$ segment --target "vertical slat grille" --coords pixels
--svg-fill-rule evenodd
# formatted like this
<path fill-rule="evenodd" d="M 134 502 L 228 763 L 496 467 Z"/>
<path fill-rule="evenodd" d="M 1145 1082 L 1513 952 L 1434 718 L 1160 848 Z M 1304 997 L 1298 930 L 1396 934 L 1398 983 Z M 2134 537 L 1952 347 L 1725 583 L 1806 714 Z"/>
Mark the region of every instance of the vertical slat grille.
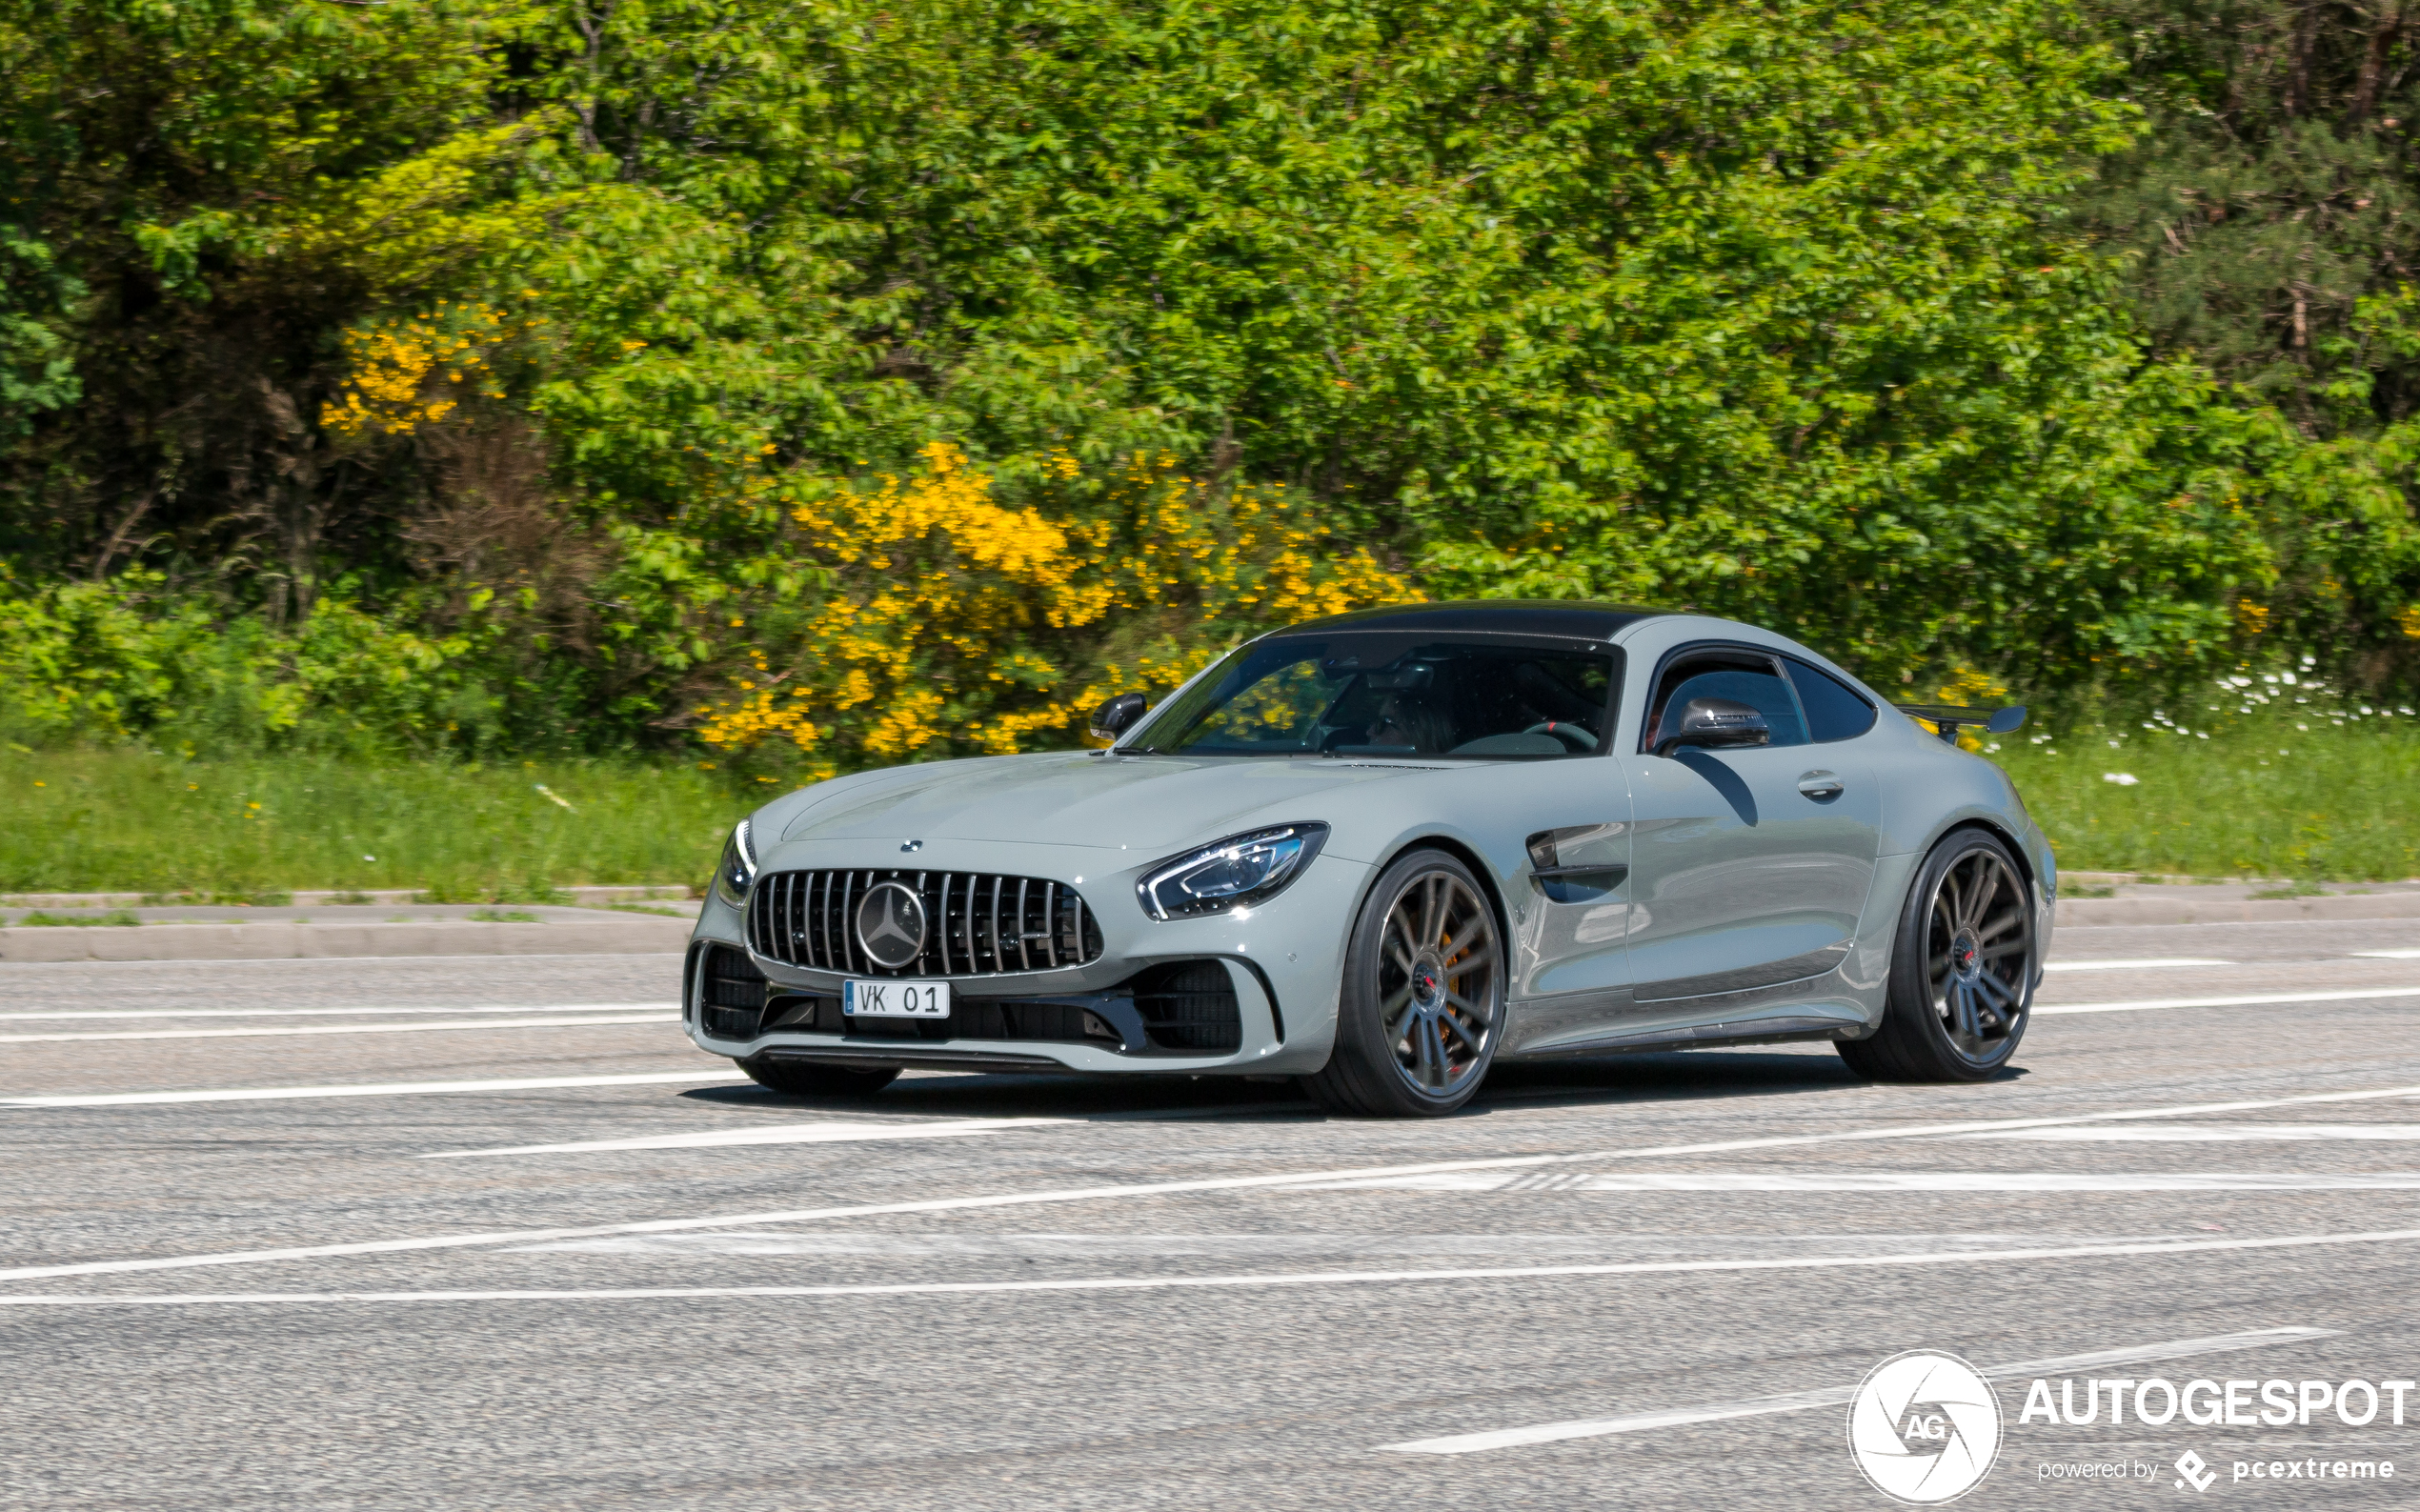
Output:
<path fill-rule="evenodd" d="M 1005 878 L 997 876 L 992 878 L 990 901 L 991 922 L 987 937 L 993 958 L 992 970 L 1001 972 L 1008 970 L 1004 955 L 1005 943 L 1001 931 L 1000 902 Z"/>
<path fill-rule="evenodd" d="M 856 965 L 856 943 L 853 937 L 856 932 L 852 925 L 852 906 L 855 896 L 856 875 L 844 872 L 841 876 L 841 893 L 837 907 L 839 925 L 837 962 L 836 969 L 854 972 Z"/>
<path fill-rule="evenodd" d="M 951 959 L 949 945 L 951 935 L 949 902 L 952 878 L 951 874 L 943 874 L 940 880 L 938 905 L 931 922 L 932 933 L 938 946 L 942 975 L 951 975 Z"/>
<path fill-rule="evenodd" d="M 832 877 L 830 873 L 817 872 L 807 874 L 812 909 L 816 910 L 817 920 L 813 942 L 816 957 L 811 963 L 820 969 L 831 969 L 833 934 L 830 915 L 831 911 Z"/>
<path fill-rule="evenodd" d="M 767 874 L 756 881 L 746 915 L 750 947 L 768 960 L 815 970 L 859 976 L 981 976 L 1084 965 L 1098 959 L 1104 950 L 1098 920 L 1076 890 L 1053 879 L 961 873 L 816 870 Z M 926 946 L 918 960 L 897 971 L 874 965 L 855 937 L 854 910 L 866 892 L 880 881 L 897 881 L 914 889 L 926 909 Z"/>

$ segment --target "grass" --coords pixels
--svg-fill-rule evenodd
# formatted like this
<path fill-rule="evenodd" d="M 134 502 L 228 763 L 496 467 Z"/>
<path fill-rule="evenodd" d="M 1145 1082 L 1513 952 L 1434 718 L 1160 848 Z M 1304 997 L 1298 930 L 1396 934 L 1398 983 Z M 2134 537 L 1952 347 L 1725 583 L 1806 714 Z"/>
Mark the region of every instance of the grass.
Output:
<path fill-rule="evenodd" d="M 30 752 L 0 746 L 0 802 L 13 822 L 0 826 L 0 893 L 130 891 L 169 902 L 287 902 L 289 890 L 417 889 L 420 902 L 534 903 L 567 901 L 560 889 L 576 884 L 682 884 L 705 879 L 734 818 L 780 789 L 739 784 L 691 765 L 586 761 L 369 764 L 324 757 L 190 761 L 131 750 Z M 2420 875 L 2420 719 L 2404 707 L 2341 699 L 2322 686 L 2255 681 L 2107 728 L 2025 730 L 1986 752 L 2011 774 L 2067 870 L 2295 879 L 2397 880 Z"/>
<path fill-rule="evenodd" d="M 0 747 L 0 893 L 129 891 L 172 902 L 288 902 L 291 890 L 418 889 L 426 902 L 529 903 L 565 900 L 557 889 L 575 884 L 687 884 L 706 879 L 733 821 L 777 788 L 743 795 L 722 775 L 687 766 L 566 760 L 531 763 L 365 763 L 324 756 L 191 761 L 131 749 L 27 751 Z M 563 799 L 567 810 L 534 789 L 540 783 Z"/>
<path fill-rule="evenodd" d="M 116 910 L 101 916 L 63 916 L 35 911 L 25 914 L 13 921 L 16 927 L 44 927 L 138 926 L 142 921 L 130 911 Z"/>
<path fill-rule="evenodd" d="M 2036 818 L 2052 838 L 2062 867 L 2072 870 L 2316 880 L 2398 880 L 2420 877 L 2420 723 L 2410 706 L 2340 698 L 2322 685 L 2254 681 L 2221 695 L 2215 686 L 2189 707 L 2171 705 L 2123 724 L 2051 733 L 2031 729 L 2000 739 L 1990 756 L 2008 771 Z"/>
<path fill-rule="evenodd" d="M 474 909 L 469 917 L 474 921 L 496 922 L 542 922 L 540 916 L 519 909 L 505 910 L 493 908 Z"/>

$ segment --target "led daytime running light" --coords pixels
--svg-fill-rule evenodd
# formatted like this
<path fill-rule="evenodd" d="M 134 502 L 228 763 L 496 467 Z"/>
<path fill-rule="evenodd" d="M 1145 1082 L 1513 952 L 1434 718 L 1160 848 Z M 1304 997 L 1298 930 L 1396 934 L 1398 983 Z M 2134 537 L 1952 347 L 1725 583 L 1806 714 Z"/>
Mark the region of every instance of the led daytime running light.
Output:
<path fill-rule="evenodd" d="M 758 870 L 757 861 L 753 846 L 751 821 L 742 819 L 736 827 L 727 841 L 717 868 L 716 883 L 726 900 L 736 906 L 742 904 Z"/>
<path fill-rule="evenodd" d="M 1138 884 L 1139 898 L 1146 914 L 1161 921 L 1223 914 L 1275 896 L 1300 876 L 1319 851 L 1329 831 L 1325 824 L 1307 823 L 1274 827 L 1234 837 L 1169 859 L 1147 870 Z"/>

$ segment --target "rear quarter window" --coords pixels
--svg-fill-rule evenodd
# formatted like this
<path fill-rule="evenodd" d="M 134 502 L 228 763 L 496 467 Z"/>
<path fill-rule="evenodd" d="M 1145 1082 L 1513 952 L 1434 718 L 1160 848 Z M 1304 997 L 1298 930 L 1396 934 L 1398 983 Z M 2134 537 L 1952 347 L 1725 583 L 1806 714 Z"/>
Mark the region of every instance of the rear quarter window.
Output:
<path fill-rule="evenodd" d="M 1811 738 L 1817 744 L 1848 739 L 1864 735 L 1872 728 L 1876 718 L 1876 708 L 1862 696 L 1838 679 L 1811 666 L 1790 658 L 1783 658 L 1805 713 Z"/>

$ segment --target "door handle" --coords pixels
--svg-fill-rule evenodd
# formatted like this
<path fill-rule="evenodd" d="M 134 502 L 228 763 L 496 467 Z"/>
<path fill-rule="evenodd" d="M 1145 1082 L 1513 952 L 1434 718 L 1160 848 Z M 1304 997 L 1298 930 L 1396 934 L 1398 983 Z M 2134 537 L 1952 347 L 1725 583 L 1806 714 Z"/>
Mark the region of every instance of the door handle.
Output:
<path fill-rule="evenodd" d="M 1797 789 L 1803 796 L 1819 802 L 1835 798 L 1845 791 L 1845 785 L 1835 775 L 1827 771 L 1818 770 L 1803 774 L 1797 783 Z"/>

